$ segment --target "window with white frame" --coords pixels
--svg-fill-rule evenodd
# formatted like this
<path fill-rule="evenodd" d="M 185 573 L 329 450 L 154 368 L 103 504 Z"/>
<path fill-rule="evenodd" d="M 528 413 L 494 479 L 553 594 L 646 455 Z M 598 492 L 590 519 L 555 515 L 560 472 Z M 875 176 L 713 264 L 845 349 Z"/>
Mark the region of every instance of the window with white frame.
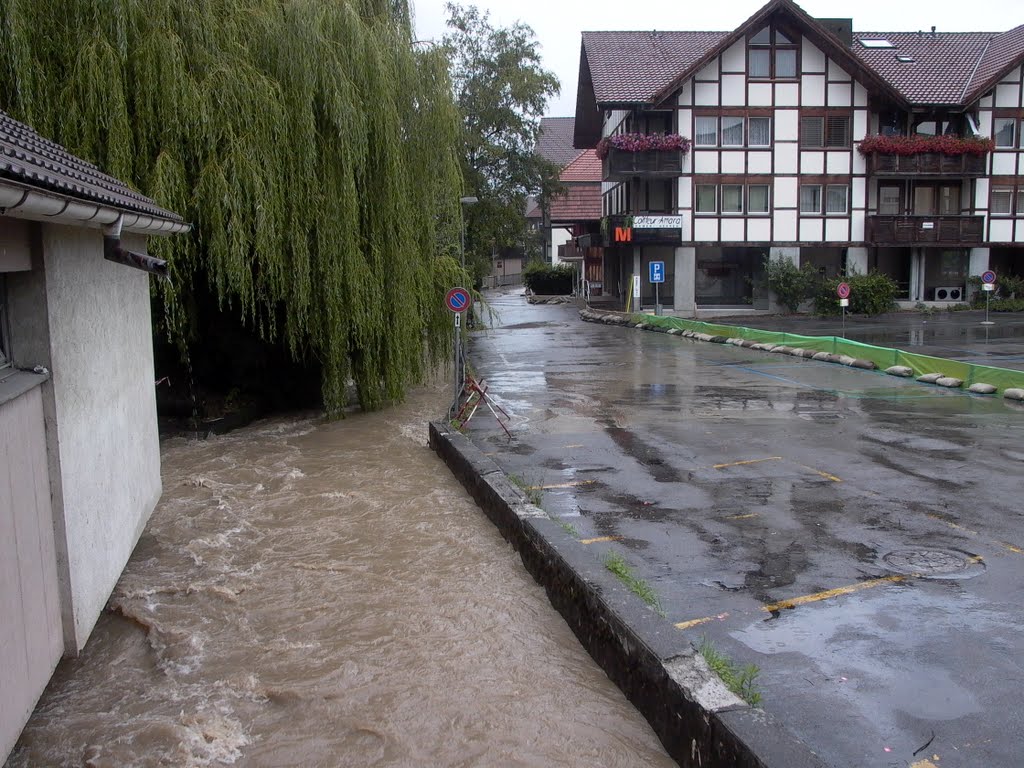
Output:
<path fill-rule="evenodd" d="M 1016 199 L 1016 212 L 1018 216 L 1024 215 L 1024 190 L 1018 188 Z"/>
<path fill-rule="evenodd" d="M 990 202 L 990 213 L 993 215 L 1010 215 L 1013 209 L 1013 188 L 993 187 L 991 191 Z"/>
<path fill-rule="evenodd" d="M 723 147 L 728 146 L 744 146 L 744 118 L 740 116 L 723 116 L 721 119 L 721 144 Z"/>
<path fill-rule="evenodd" d="M 738 215 L 746 213 L 752 215 L 766 215 L 770 213 L 770 184 L 752 184 L 748 185 L 731 183 L 719 184 L 699 184 L 695 186 L 695 195 L 694 212 L 700 214 Z"/>
<path fill-rule="evenodd" d="M 993 124 L 993 135 L 995 146 L 1002 148 L 1014 148 L 1016 145 L 1016 118 L 995 118 Z"/>
<path fill-rule="evenodd" d="M 695 121 L 695 136 L 694 145 L 700 147 L 771 147 L 771 117 L 746 117 L 742 115 L 724 115 L 720 116 L 696 116 Z"/>
<path fill-rule="evenodd" d="M 701 184 L 696 186 L 695 203 L 695 213 L 717 213 L 717 186 Z"/>
<path fill-rule="evenodd" d="M 743 205 L 744 189 L 742 185 L 736 184 L 723 184 L 721 188 L 722 214 L 739 214 L 743 213 Z"/>
<path fill-rule="evenodd" d="M 771 145 L 771 118 L 767 117 L 750 117 L 748 120 L 748 146 L 753 147 L 767 147 Z"/>
<path fill-rule="evenodd" d="M 695 146 L 718 146 L 718 117 L 713 117 L 697 116 L 695 122 Z"/>
<path fill-rule="evenodd" d="M 828 185 L 826 189 L 826 206 L 825 210 L 826 214 L 844 214 L 848 212 L 848 186 L 844 185 Z"/>
<path fill-rule="evenodd" d="M 807 149 L 822 148 L 847 148 L 851 146 L 851 119 L 849 115 L 831 115 L 829 116 L 812 116 L 802 117 L 800 121 L 800 146 Z"/>
<path fill-rule="evenodd" d="M 747 209 L 749 214 L 765 214 L 769 213 L 770 205 L 770 187 L 766 184 L 754 184 L 747 187 L 748 203 Z"/>
<path fill-rule="evenodd" d="M 822 189 L 821 185 L 801 185 L 799 199 L 800 213 L 821 213 L 822 195 Z"/>

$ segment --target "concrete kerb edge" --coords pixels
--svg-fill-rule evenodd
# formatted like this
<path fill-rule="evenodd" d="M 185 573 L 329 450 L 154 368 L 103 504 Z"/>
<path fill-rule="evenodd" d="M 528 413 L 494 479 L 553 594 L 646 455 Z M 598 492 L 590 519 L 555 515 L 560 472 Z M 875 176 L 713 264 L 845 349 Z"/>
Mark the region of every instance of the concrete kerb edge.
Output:
<path fill-rule="evenodd" d="M 752 342 L 746 339 L 712 335 L 688 330 L 668 329 L 642 321 L 635 322 L 636 315 L 605 311 L 601 312 L 586 308 L 580 311 L 580 316 L 584 321 L 626 326 L 646 330 L 659 331 L 707 342 L 728 344 L 770 353 L 787 354 L 796 357 L 832 363 L 863 370 L 880 370 L 873 361 L 823 352 L 812 353 L 810 349 L 767 343 Z M 961 388 L 964 382 L 954 377 L 938 376 L 934 382 L 917 378 L 922 383 L 930 384 L 949 388 Z M 1022 390 L 1010 388 L 1003 391 L 1003 397 L 1008 400 L 1017 400 L 1024 399 L 1016 394 Z M 912 375 L 894 371 L 905 366 L 894 366 L 880 371 L 889 375 L 908 378 Z M 964 390 L 974 395 L 987 396 L 998 394 L 998 390 L 991 392 L 974 390 L 968 387 Z M 942 384 L 937 383 L 938 378 L 943 380 Z"/>
<path fill-rule="evenodd" d="M 437 421 L 429 424 L 429 443 L 515 550 L 585 648 L 648 721 L 670 755 L 684 768 L 825 768 L 826 764 L 770 715 L 749 707 L 729 691 L 680 632 L 636 598 L 578 541 L 541 510 L 528 502 L 498 466 L 464 435 Z"/>

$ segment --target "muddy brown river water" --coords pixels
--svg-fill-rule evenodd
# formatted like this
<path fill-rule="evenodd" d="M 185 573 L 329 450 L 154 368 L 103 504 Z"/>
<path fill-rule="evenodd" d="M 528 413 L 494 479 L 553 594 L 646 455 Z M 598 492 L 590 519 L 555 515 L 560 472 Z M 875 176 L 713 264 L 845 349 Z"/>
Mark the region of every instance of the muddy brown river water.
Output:
<path fill-rule="evenodd" d="M 266 421 L 231 434 L 199 442 L 176 437 L 163 445 L 164 495 L 82 656 L 61 664 L 6 767 L 59 766 L 106 768 L 129 766 L 672 766 L 651 729 L 584 651 L 508 546 L 426 445 L 426 422 L 446 409 L 446 385 L 419 390 L 398 408 L 329 424 L 314 416 Z"/>

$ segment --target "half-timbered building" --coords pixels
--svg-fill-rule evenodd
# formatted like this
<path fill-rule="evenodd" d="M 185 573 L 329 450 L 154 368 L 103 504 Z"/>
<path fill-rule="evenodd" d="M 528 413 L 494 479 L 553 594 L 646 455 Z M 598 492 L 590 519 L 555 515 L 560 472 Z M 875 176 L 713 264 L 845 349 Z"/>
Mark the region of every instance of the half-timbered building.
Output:
<path fill-rule="evenodd" d="M 814 19 L 790 0 L 773 0 L 733 32 L 583 32 L 574 138 L 577 149 L 595 147 L 603 160 L 601 229 L 587 240 L 605 245 L 604 289 L 623 298 L 633 275 L 642 275 L 643 304 L 653 304 L 653 289 L 647 282 L 649 261 L 666 262 L 660 302 L 683 314 L 702 308 L 771 307 L 762 272 L 766 257 L 813 264 L 825 275 L 876 270 L 895 279 L 903 303 L 964 301 L 970 277 L 989 269 L 1024 276 L 1024 25 L 1003 33 L 854 32 L 851 19 Z"/>

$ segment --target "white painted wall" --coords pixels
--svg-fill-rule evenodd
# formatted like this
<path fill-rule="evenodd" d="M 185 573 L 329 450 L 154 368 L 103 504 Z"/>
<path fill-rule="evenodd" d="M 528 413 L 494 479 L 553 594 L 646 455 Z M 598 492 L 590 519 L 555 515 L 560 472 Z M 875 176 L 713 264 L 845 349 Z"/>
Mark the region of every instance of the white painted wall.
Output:
<path fill-rule="evenodd" d="M 82 648 L 161 494 L 159 446 L 156 417 L 148 274 L 106 261 L 102 255 L 102 233 L 96 230 L 56 225 L 42 225 L 30 272 L 9 275 L 12 343 L 19 365 L 44 364 L 53 375 L 43 394 L 65 652 L 73 655 Z M 124 247 L 144 253 L 145 238 L 126 235 Z"/>
<path fill-rule="evenodd" d="M 552 264 L 558 264 L 560 261 L 558 257 L 558 250 L 559 246 L 564 245 L 573 238 L 569 230 L 565 228 L 551 228 L 551 250 L 549 254 L 549 259 Z"/>
<path fill-rule="evenodd" d="M 42 388 L 38 385 L 0 405 L 0 692 L 0 760 L 6 759 L 59 661 L 64 648 L 59 597 L 45 438 Z"/>

